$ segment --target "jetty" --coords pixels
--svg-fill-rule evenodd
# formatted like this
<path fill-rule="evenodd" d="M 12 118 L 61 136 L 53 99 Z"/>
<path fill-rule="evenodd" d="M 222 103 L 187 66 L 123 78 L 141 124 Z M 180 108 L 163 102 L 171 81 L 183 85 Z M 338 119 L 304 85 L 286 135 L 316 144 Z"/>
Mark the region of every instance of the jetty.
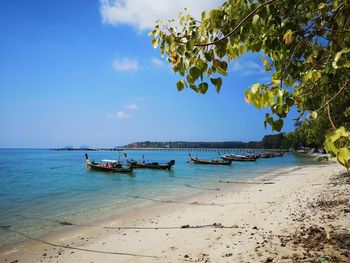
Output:
<path fill-rule="evenodd" d="M 291 150 L 287 149 L 259 149 L 239 148 L 178 148 L 180 147 L 175 148 L 167 147 L 135 147 L 137 148 L 129 147 L 125 147 L 103 148 L 99 147 L 95 148 L 83 148 L 79 147 L 77 148 L 71 147 L 73 148 L 50 148 L 50 150 L 55 151 L 180 151 L 191 152 L 195 151 L 210 152 L 215 152 L 240 153 L 255 153 L 278 152 L 287 152 Z"/>

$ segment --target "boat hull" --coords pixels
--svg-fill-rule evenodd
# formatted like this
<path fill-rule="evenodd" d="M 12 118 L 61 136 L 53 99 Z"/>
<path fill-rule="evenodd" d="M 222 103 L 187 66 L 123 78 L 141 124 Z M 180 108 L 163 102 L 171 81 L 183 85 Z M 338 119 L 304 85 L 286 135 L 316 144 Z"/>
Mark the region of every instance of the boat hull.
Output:
<path fill-rule="evenodd" d="M 225 161 L 227 160 L 222 161 L 216 160 L 207 160 L 195 158 L 190 155 L 189 154 L 190 158 L 190 159 L 193 163 L 198 164 L 215 165 L 231 165 L 232 161 L 231 160 Z"/>
<path fill-rule="evenodd" d="M 158 170 L 167 170 L 171 169 L 174 164 L 169 162 L 170 163 L 164 164 L 157 164 L 137 162 L 130 162 L 130 166 L 133 168 L 153 169 Z"/>
<path fill-rule="evenodd" d="M 243 156 L 245 157 L 237 156 L 220 156 L 223 160 L 230 161 L 236 161 L 249 162 L 256 161 L 256 158 L 254 157 L 249 157 Z"/>
<path fill-rule="evenodd" d="M 106 167 L 99 164 L 92 164 L 91 162 L 87 162 L 87 166 L 91 169 L 99 171 L 109 172 L 114 173 L 132 173 L 133 169 L 132 167 Z"/>

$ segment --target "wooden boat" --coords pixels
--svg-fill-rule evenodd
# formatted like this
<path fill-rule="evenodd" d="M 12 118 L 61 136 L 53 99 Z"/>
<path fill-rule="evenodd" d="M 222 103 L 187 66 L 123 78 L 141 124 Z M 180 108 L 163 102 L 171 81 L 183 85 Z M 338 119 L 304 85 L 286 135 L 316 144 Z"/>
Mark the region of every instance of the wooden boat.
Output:
<path fill-rule="evenodd" d="M 193 155 L 189 154 L 190 160 L 191 161 L 194 163 L 199 164 L 203 164 L 220 165 L 231 165 L 232 161 L 233 160 L 223 160 L 225 161 L 215 159 L 213 160 L 206 160 L 193 157 L 191 156 Z"/>
<path fill-rule="evenodd" d="M 125 159 L 127 163 L 128 163 L 130 167 L 135 168 L 155 169 L 162 170 L 169 170 L 175 164 L 175 160 L 170 160 L 170 161 L 165 163 L 153 162 L 145 162 L 144 158 L 144 154 L 143 156 L 143 160 L 142 162 L 133 160 L 131 158 L 130 162 L 126 153 L 124 153 Z"/>
<path fill-rule="evenodd" d="M 258 156 L 261 158 L 270 158 L 273 156 L 269 153 L 262 153 Z"/>
<path fill-rule="evenodd" d="M 266 153 L 261 153 L 260 156 L 260 158 L 271 158 L 278 157 L 282 157 L 286 155 L 286 153 L 282 152 L 264 152 Z"/>
<path fill-rule="evenodd" d="M 175 164 L 175 160 L 172 160 L 166 163 L 150 162 L 141 162 L 130 160 L 128 162 L 131 168 L 143 168 L 152 169 L 165 170 L 169 170 Z"/>
<path fill-rule="evenodd" d="M 103 160 L 99 163 L 98 163 L 94 161 L 90 161 L 87 154 L 85 154 L 86 160 L 86 166 L 92 169 L 102 171 L 109 172 L 128 173 L 132 173 L 133 169 L 131 166 L 123 167 L 121 163 L 117 161 L 113 160 Z"/>
<path fill-rule="evenodd" d="M 239 155 L 233 154 L 227 154 L 223 155 L 223 156 L 219 154 L 219 155 L 223 160 L 228 161 L 256 161 L 256 156 Z"/>

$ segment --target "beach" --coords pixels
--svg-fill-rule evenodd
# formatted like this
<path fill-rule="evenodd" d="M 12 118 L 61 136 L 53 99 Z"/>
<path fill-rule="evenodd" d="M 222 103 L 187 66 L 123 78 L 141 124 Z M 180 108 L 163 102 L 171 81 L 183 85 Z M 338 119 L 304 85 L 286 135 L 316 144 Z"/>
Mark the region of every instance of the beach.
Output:
<path fill-rule="evenodd" d="M 111 216 L 101 220 L 82 225 L 72 225 L 68 222 L 63 230 L 22 242 L 5 246 L 1 249 L 0 262 L 309 262 L 317 259 L 332 262 L 349 262 L 350 228 L 350 208 L 349 204 L 350 176 L 339 176 L 347 170 L 336 163 L 324 164 L 292 167 L 275 170 L 250 180 L 222 181 L 222 188 L 208 188 L 194 195 L 170 200 L 156 198 L 151 205 Z"/>

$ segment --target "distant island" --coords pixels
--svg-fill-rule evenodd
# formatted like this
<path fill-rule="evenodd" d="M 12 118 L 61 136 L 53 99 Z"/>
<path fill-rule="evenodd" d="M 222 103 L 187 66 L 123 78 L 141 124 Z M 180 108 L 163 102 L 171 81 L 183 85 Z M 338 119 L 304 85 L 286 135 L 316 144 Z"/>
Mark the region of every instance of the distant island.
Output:
<path fill-rule="evenodd" d="M 124 148 L 186 148 L 227 148 L 236 148 L 259 149 L 290 149 L 291 145 L 288 139 L 282 133 L 274 135 L 265 135 L 261 141 L 251 141 L 247 142 L 237 141 L 211 142 L 197 142 L 179 141 L 157 142 L 147 141 L 139 142 L 135 142 L 124 146 Z"/>

